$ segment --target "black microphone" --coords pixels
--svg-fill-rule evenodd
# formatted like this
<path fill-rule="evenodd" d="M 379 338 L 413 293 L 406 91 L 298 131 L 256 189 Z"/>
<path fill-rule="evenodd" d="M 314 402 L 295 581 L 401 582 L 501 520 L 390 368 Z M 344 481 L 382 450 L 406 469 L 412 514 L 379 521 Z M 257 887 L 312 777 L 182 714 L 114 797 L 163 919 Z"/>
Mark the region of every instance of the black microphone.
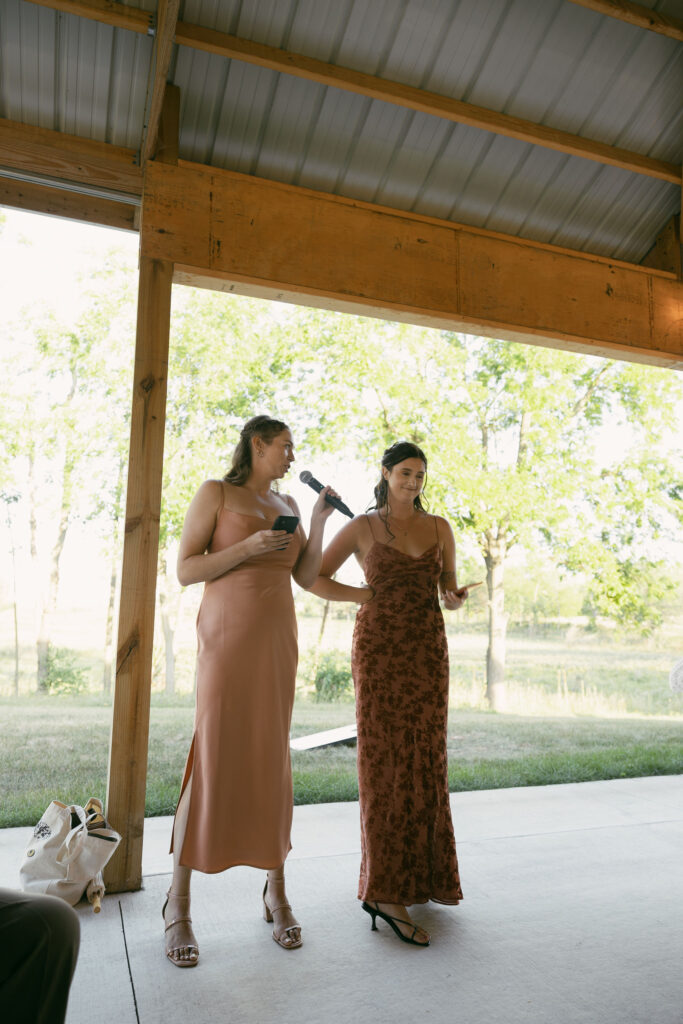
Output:
<path fill-rule="evenodd" d="M 300 473 L 299 478 L 301 481 L 309 486 L 318 493 L 322 491 L 325 485 L 319 482 L 307 469 Z M 338 498 L 326 494 L 325 501 L 342 513 L 352 519 L 354 515 L 346 505 Z"/>

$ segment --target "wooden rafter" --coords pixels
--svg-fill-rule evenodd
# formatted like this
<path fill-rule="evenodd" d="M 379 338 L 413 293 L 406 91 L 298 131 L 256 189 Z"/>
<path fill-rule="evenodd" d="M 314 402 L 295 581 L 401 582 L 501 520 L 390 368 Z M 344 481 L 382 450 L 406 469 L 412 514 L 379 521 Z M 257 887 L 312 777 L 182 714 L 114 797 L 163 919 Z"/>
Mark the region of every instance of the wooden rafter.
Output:
<path fill-rule="evenodd" d="M 50 215 L 127 230 L 137 230 L 137 206 L 98 197 L 78 194 L 61 188 L 47 187 L 43 185 L 0 177 L 0 205 Z"/>
<path fill-rule="evenodd" d="M 179 44 L 191 46 L 216 54 L 296 76 L 431 115 L 569 154 L 593 160 L 678 184 L 680 180 L 680 170 L 678 166 L 542 125 L 402 84 L 326 63 L 318 60 L 184 23 L 179 23 L 176 40 Z"/>
<path fill-rule="evenodd" d="M 174 41 L 180 0 L 158 0 L 158 18 L 151 64 L 151 81 L 148 93 L 148 103 L 146 121 L 141 147 L 141 159 L 142 165 L 155 154 L 159 125 Z"/>
<path fill-rule="evenodd" d="M 155 23 L 155 14 L 125 5 L 114 0 L 56 0 L 29 0 L 29 2 L 65 13 L 96 20 L 112 26 L 138 32 L 144 34 L 151 34 Z"/>
<path fill-rule="evenodd" d="M 678 41 L 683 41 L 683 20 L 651 9 L 630 0 L 570 0 L 574 3 L 598 13 L 618 19 L 640 28 L 644 28 L 667 36 Z"/>
<path fill-rule="evenodd" d="M 680 185 L 680 167 L 627 150 L 430 92 L 332 64 L 184 22 L 177 22 L 175 43 L 232 59 L 242 61 L 438 117 L 569 154 Z M 115 15 L 119 20 L 128 9 L 122 4 L 107 4 L 102 0 L 95 4 L 80 0 L 28 0 L 59 10 L 65 10 L 112 24 L 108 11 L 109 6 L 116 8 Z M 128 27 L 135 31 L 146 31 L 139 19 L 132 19 Z M 78 11 L 70 10 L 76 4 Z"/>
<path fill-rule="evenodd" d="M 134 150 L 46 129 L 29 126 L 10 120 L 0 119 L 0 175 L 2 166 L 27 173 L 87 186 L 125 195 L 140 196 L 142 191 L 142 174 Z"/>

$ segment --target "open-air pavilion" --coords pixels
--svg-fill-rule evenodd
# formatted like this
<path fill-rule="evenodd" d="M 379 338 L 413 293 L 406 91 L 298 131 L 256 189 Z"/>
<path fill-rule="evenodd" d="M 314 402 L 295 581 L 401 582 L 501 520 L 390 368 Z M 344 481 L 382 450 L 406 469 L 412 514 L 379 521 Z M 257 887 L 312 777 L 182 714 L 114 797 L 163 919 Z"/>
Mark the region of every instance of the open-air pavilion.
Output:
<path fill-rule="evenodd" d="M 144 803 L 171 292 L 174 282 L 224 290 L 683 369 L 683 292 L 680 237 L 683 67 L 683 8 L 678 0 L 174 0 L 0 0 L 0 204 L 140 232 L 140 274 L 126 521 L 107 811 L 124 838 L 107 876 L 109 892 L 130 892 L 142 885 Z M 367 1018 L 403 1019 L 375 1007 Z M 246 1020 L 328 1019 L 279 1015 Z M 204 1020 L 221 1009 L 207 1005 Z M 609 1019 L 566 1015 L 565 1020 Z"/>

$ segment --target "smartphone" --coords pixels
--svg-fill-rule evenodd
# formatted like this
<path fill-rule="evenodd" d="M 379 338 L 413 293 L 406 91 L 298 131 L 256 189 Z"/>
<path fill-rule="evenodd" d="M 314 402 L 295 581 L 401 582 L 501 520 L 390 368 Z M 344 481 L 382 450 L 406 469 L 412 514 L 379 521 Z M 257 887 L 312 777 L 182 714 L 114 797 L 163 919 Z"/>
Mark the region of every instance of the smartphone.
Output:
<path fill-rule="evenodd" d="M 276 519 L 271 528 L 273 530 L 284 530 L 290 534 L 294 533 L 299 523 L 299 517 L 297 516 L 279 515 Z"/>

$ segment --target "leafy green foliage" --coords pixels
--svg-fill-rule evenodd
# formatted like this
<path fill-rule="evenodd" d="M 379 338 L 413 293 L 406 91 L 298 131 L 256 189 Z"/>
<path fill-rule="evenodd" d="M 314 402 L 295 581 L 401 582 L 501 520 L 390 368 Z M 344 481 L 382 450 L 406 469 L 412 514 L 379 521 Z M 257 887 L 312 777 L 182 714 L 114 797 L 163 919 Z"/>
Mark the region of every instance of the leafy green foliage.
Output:
<path fill-rule="evenodd" d="M 53 696 L 72 696 L 88 690 L 88 671 L 78 664 L 71 650 L 51 646 L 48 651 L 47 658 L 46 692 Z"/>
<path fill-rule="evenodd" d="M 676 591 L 675 581 L 670 577 L 670 567 L 662 562 L 651 562 L 644 559 L 627 559 L 616 561 L 610 566 L 611 572 L 598 579 L 594 578 L 587 594 L 582 611 L 593 620 L 599 615 L 613 618 L 625 626 L 629 626 L 643 636 L 650 636 L 663 620 L 663 609 L 666 599 Z"/>
<path fill-rule="evenodd" d="M 322 702 L 332 702 L 350 698 L 353 694 L 353 684 L 348 651 L 333 650 L 326 651 L 322 654 L 318 663 L 314 681 L 315 691 L 315 700 Z"/>
<path fill-rule="evenodd" d="M 510 550 L 525 551 L 530 577 L 522 605 L 537 620 L 559 608 L 561 587 L 583 587 L 589 614 L 611 617 L 644 633 L 657 628 L 672 589 L 672 571 L 662 557 L 662 543 L 681 525 L 683 488 L 680 455 L 666 445 L 682 395 L 679 377 L 669 371 L 531 346 L 199 290 L 175 288 L 173 299 L 159 561 L 165 614 L 172 625 L 180 599 L 171 568 L 186 509 L 200 482 L 225 474 L 241 423 L 258 412 L 269 412 L 292 424 L 300 457 L 335 454 L 341 460 L 377 466 L 384 446 L 400 438 L 411 439 L 424 446 L 429 459 L 428 497 L 432 511 L 445 515 L 457 529 L 461 580 L 489 578 L 489 611 L 504 623 L 503 597 Z M 82 284 L 87 301 L 71 323 L 58 322 L 47 310 L 29 311 L 21 323 L 2 325 L 7 344 L 0 375 L 0 487 L 29 506 L 38 494 L 64 533 L 75 519 L 97 522 L 114 552 L 123 513 L 134 336 L 135 270 L 116 251 Z M 628 444 L 605 459 L 598 434 L 618 426 Z M 52 545 L 53 564 L 62 548 Z"/>

